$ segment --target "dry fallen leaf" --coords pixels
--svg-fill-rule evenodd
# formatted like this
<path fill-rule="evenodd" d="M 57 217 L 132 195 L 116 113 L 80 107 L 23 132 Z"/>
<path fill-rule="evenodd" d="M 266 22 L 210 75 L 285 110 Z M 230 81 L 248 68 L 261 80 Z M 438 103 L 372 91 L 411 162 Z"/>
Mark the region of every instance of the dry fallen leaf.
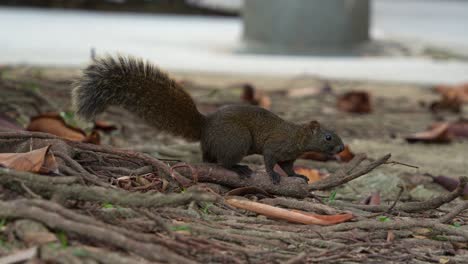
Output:
<path fill-rule="evenodd" d="M 151 190 L 163 191 L 164 185 L 160 178 L 153 173 L 148 173 L 143 175 L 133 176 L 123 176 L 116 179 L 115 184 L 119 187 L 126 190 L 131 191 L 139 191 L 143 192 Z"/>
<path fill-rule="evenodd" d="M 443 110 L 451 111 L 457 113 L 461 112 L 461 108 L 464 103 L 468 103 L 468 83 L 463 83 L 463 84 L 448 86 L 450 85 L 442 85 L 435 87 L 435 91 L 439 93 L 441 97 L 440 101 L 433 102 L 430 106 L 431 111 L 436 112 Z"/>
<path fill-rule="evenodd" d="M 319 180 L 325 177 L 327 175 L 323 173 L 316 169 L 313 169 L 301 166 L 296 166 L 295 168 L 294 166 L 294 171 L 298 174 L 299 174 L 303 175 L 308 178 L 308 184 L 310 184 Z"/>
<path fill-rule="evenodd" d="M 449 134 L 454 136 L 455 137 L 459 137 L 468 138 L 468 120 L 458 120 L 460 121 L 453 122 L 449 124 L 448 131 Z"/>
<path fill-rule="evenodd" d="M 430 126 L 428 131 L 416 133 L 407 137 L 406 140 L 410 143 L 416 142 L 439 143 L 446 143 L 450 142 L 454 138 L 468 138 L 468 120 L 460 120 L 458 121 L 449 123 L 447 122 L 437 122 Z"/>
<path fill-rule="evenodd" d="M 21 171 L 26 171 L 30 172 L 47 174 L 50 173 L 58 173 L 58 165 L 53 154 L 49 150 L 50 146 L 49 146 L 38 149 L 24 153 L 0 153 L 0 165 L 9 168 Z"/>
<path fill-rule="evenodd" d="M 453 85 L 442 85 L 438 86 L 435 88 L 436 92 L 440 93 L 443 97 L 445 97 L 449 99 L 455 99 L 463 103 L 468 103 L 468 83 L 461 83 L 463 84 Z"/>
<path fill-rule="evenodd" d="M 250 84 L 244 84 L 243 89 L 243 91 L 241 97 L 242 100 L 252 105 L 256 105 L 266 109 L 270 109 L 271 107 L 271 100 L 269 96 L 265 94 L 266 93 L 262 91 L 257 89 L 253 86 Z"/>
<path fill-rule="evenodd" d="M 317 95 L 321 93 L 322 92 L 322 88 L 314 86 L 309 86 L 307 87 L 303 87 L 288 89 L 287 94 L 288 97 L 293 98 L 301 98 L 303 97 Z"/>
<path fill-rule="evenodd" d="M 59 113 L 49 112 L 31 118 L 30 124 L 28 126 L 26 130 L 31 131 L 43 132 L 52 134 L 69 140 L 82 142 L 86 142 L 95 144 L 99 144 L 99 135 L 94 131 L 88 137 L 82 129 L 70 126 L 65 121 Z"/>
<path fill-rule="evenodd" d="M 453 191 L 457 188 L 459 184 L 459 180 L 455 178 L 444 176 L 435 176 L 437 177 L 433 177 L 433 181 L 438 184 L 445 188 L 445 189 L 449 191 Z M 468 199 L 468 185 L 466 185 L 463 191 L 463 193 L 462 195 L 464 199 Z"/>
<path fill-rule="evenodd" d="M 232 206 L 250 211 L 273 218 L 278 219 L 285 220 L 294 223 L 307 224 L 328 225 L 332 225 L 344 222 L 353 218 L 353 215 L 349 213 L 336 215 L 319 215 L 301 211 L 293 210 L 289 210 L 277 207 L 248 200 L 239 199 L 235 198 L 229 198 L 224 201 L 228 204 Z"/>
<path fill-rule="evenodd" d="M 94 124 L 94 126 L 93 130 L 97 130 L 102 131 L 106 133 L 113 132 L 111 131 L 117 130 L 117 126 L 116 126 L 105 121 L 100 120 L 96 120 Z"/>
<path fill-rule="evenodd" d="M 370 197 L 370 200 L 368 204 L 371 205 L 380 205 L 381 203 L 381 201 L 380 192 L 376 191 L 377 192 L 373 192 Z"/>
<path fill-rule="evenodd" d="M 352 91 L 338 97 L 337 102 L 337 106 L 339 110 L 347 112 L 356 113 L 370 113 L 372 110 L 371 105 L 371 101 L 369 93 L 364 91 Z"/>
<path fill-rule="evenodd" d="M 452 140 L 452 136 L 448 133 L 449 124 L 447 123 L 441 123 L 434 125 L 430 130 L 416 133 L 406 137 L 407 142 L 412 143 L 418 142 L 431 143 L 447 143 L 451 141 Z"/>

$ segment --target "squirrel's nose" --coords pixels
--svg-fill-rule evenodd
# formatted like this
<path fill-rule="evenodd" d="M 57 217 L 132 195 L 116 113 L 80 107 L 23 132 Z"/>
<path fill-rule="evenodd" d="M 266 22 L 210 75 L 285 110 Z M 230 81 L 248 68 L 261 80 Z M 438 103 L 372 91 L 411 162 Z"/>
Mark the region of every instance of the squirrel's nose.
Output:
<path fill-rule="evenodd" d="M 344 145 L 339 145 L 335 147 L 334 150 L 335 153 L 339 153 L 343 151 L 344 149 Z"/>

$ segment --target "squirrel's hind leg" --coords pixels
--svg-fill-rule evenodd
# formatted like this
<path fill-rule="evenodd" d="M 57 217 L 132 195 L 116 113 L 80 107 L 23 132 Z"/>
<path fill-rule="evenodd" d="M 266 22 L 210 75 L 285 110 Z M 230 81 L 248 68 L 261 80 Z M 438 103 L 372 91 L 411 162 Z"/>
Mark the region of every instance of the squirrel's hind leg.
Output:
<path fill-rule="evenodd" d="M 237 125 L 230 129 L 229 128 L 229 124 L 225 124 L 221 134 L 216 132 L 219 130 L 212 130 L 208 138 L 202 139 L 203 160 L 207 162 L 215 162 L 227 169 L 234 171 L 243 178 L 248 177 L 252 174 L 252 170 L 247 166 L 238 164 L 248 153 L 251 146 L 251 138 L 248 129 L 242 129 Z M 234 132 L 231 134 L 228 132 Z"/>

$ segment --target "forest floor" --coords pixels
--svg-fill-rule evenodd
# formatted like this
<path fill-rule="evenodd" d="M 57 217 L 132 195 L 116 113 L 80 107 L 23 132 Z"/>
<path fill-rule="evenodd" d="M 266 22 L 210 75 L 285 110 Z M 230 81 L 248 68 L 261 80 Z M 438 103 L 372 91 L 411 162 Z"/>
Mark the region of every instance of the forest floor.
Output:
<path fill-rule="evenodd" d="M 458 124 L 459 136 L 467 135 L 466 106 L 458 104 L 455 112 L 430 109 L 442 96 L 430 87 L 395 83 L 324 80 L 315 76 L 301 75 L 294 78 L 196 73 L 172 73 L 192 95 L 202 112 L 209 113 L 226 104 L 247 103 L 242 97 L 246 83 L 253 87 L 261 105 L 290 121 L 299 123 L 315 120 L 337 132 L 355 155 L 353 159 L 318 161 L 316 156 L 304 157 L 296 162 L 297 168 L 310 176 L 309 185 L 298 179 L 284 177 L 280 185 L 271 185 L 259 156 L 248 157 L 243 161 L 256 171 L 250 179 L 244 179 L 214 165 L 202 164 L 198 145 L 159 132 L 125 110 L 113 107 L 97 117 L 99 124 L 84 122 L 73 117 L 70 101 L 71 82 L 80 72 L 75 69 L 24 67 L 2 67 L 0 72 L 0 165 L 16 169 L 10 157 L 1 153 L 28 153 L 45 147 L 39 169 L 26 171 L 0 168 L 0 263 L 132 263 L 136 262 L 177 263 L 402 263 L 464 263 L 468 256 L 468 189 L 465 185 L 468 168 L 468 140 L 454 136 L 448 125 Z M 407 137 L 442 122 L 445 130 L 415 137 L 429 142 L 408 143 Z M 352 113 L 343 109 L 350 105 L 366 113 Z M 317 224 L 302 224 L 309 221 Z"/>

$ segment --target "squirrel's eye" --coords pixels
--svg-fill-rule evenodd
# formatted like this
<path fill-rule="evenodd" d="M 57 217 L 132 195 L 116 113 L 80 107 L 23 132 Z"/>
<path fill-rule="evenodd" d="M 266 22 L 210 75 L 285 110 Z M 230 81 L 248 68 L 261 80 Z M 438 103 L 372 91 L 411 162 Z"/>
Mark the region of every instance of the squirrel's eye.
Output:
<path fill-rule="evenodd" d="M 325 137 L 326 140 L 329 141 L 333 138 L 332 137 L 330 134 L 327 134 Z"/>

